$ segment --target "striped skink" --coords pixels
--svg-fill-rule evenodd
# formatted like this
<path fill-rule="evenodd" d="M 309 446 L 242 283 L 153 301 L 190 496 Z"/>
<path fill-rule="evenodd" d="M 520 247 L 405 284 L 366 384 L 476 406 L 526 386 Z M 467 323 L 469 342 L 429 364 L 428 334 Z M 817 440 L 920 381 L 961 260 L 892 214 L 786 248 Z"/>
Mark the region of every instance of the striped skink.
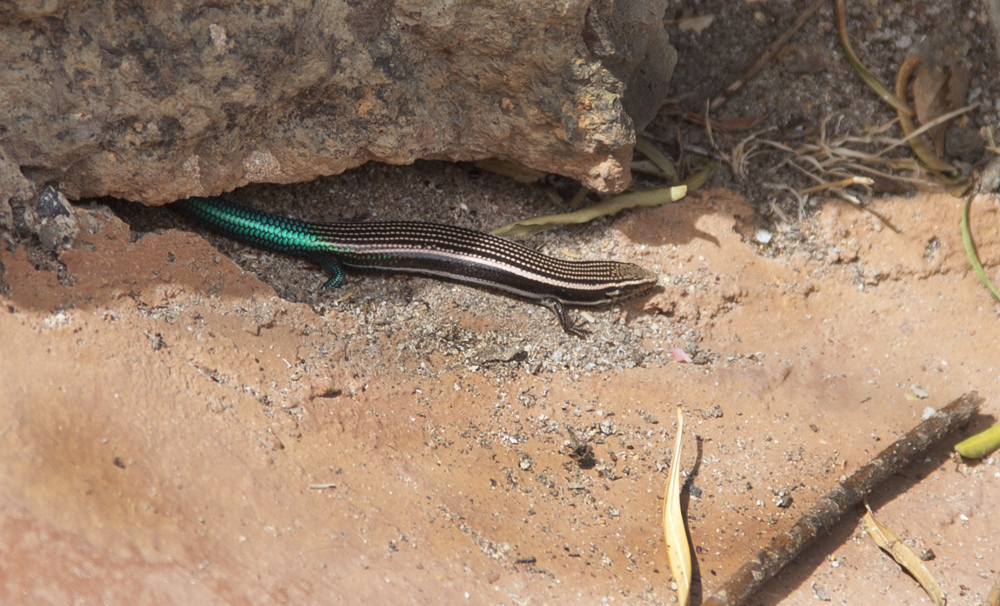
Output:
<path fill-rule="evenodd" d="M 507 240 L 488 234 L 454 226 L 421 222 L 397 221 L 361 223 L 314 223 L 282 217 L 213 197 L 185 199 L 171 205 L 183 213 L 228 236 L 274 251 L 307 259 L 332 275 L 324 286 L 337 287 L 344 281 L 344 269 L 368 271 L 375 270 L 417 274 L 482 287 L 543 305 L 553 311 L 565 332 L 582 337 L 586 332 L 570 320 L 563 306 L 601 306 L 621 301 L 651 289 L 657 283 L 658 275 L 634 264 L 609 261 L 571 261 L 550 257 Z"/>

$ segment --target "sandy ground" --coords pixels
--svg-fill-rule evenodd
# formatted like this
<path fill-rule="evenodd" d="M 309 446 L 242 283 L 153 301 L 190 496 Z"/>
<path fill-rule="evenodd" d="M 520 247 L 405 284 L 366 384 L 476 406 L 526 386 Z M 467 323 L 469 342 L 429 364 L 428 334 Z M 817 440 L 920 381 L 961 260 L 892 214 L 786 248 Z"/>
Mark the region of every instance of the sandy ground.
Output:
<path fill-rule="evenodd" d="M 905 540 L 935 556 L 929 563 L 954 604 L 978 604 L 997 578 L 996 503 L 1000 503 L 1000 466 L 994 457 L 974 465 L 949 459 L 950 445 L 1000 417 L 999 308 L 968 268 L 957 227 L 961 201 L 941 193 L 877 201 L 872 207 L 899 230 L 840 201 L 825 201 L 801 234 L 810 245 L 788 250 L 758 243 L 751 205 L 731 192 L 700 192 L 673 206 L 632 212 L 583 230 L 559 230 L 530 241 L 557 256 L 606 256 L 635 261 L 664 275 L 658 293 L 594 315 L 590 339 L 563 335 L 547 310 L 467 288 L 406 278 L 355 277 L 343 291 L 321 291 L 322 276 L 308 265 L 212 239 L 227 255 L 182 223 L 139 233 L 98 204 L 78 210 L 84 232 L 51 270 L 22 248 L 0 252 L 0 604 L 271 604 L 278 603 L 669 604 L 675 601 L 658 521 L 679 404 L 688 419 L 683 468 L 691 474 L 684 504 L 696 557 L 696 590 L 704 596 L 839 481 L 916 424 L 927 407 L 937 408 L 974 389 L 987 399 L 974 423 L 872 495 L 872 508 Z M 753 604 L 929 604 L 918 586 L 859 531 L 852 514 L 764 589 Z M 432 163 L 405 168 L 367 167 L 313 188 L 388 182 L 455 201 L 434 212 L 464 214 L 461 223 L 484 228 L 497 183 Z M 994 277 L 1000 261 L 1000 225 L 995 198 L 981 197 L 972 210 L 981 253 Z M 570 432 L 593 448 L 593 467 L 574 460 Z M 672 347 L 687 350 L 699 364 L 673 362 Z M 788 509 L 776 506 L 782 489 L 794 499 Z"/>

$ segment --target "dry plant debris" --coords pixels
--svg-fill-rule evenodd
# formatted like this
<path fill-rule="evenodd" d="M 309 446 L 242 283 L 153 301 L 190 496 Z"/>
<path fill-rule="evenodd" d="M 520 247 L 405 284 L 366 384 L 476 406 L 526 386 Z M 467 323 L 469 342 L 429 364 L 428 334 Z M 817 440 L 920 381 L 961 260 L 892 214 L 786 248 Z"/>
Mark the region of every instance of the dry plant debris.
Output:
<path fill-rule="evenodd" d="M 1000 300 L 1000 290 L 992 283 L 979 258 L 978 252 L 972 237 L 969 221 L 970 209 L 974 196 L 970 194 L 967 198 L 963 208 L 960 224 L 964 248 L 970 263 L 975 273 L 981 282 L 999 302 Z"/>
<path fill-rule="evenodd" d="M 937 606 L 944 606 L 945 600 L 943 591 L 935 578 L 925 564 L 916 553 L 897 537 L 891 529 L 876 518 L 866 500 L 865 503 L 866 512 L 861 519 L 861 526 L 881 549 L 888 553 L 918 581 Z"/>
<path fill-rule="evenodd" d="M 823 497 L 788 530 L 772 539 L 768 545 L 753 556 L 730 577 L 704 604 L 714 606 L 742 604 L 761 586 L 804 550 L 815 538 L 839 521 L 845 512 L 857 504 L 879 484 L 920 458 L 947 434 L 966 422 L 978 411 L 982 398 L 974 391 L 955 400 L 927 419 L 883 451 Z"/>
<path fill-rule="evenodd" d="M 663 527 L 667 550 L 668 561 L 677 589 L 678 602 L 682 606 L 686 606 L 689 601 L 692 576 L 691 549 L 686 533 L 685 522 L 680 505 L 680 495 L 683 485 L 680 479 L 680 461 L 683 427 L 683 415 L 682 408 L 677 406 L 677 431 L 674 454 L 671 463 L 668 483 L 665 491 L 663 503 Z"/>
<path fill-rule="evenodd" d="M 901 98 L 894 93 L 860 61 L 851 45 L 847 31 L 846 12 L 844 0 L 837 0 L 836 6 L 838 33 L 844 52 L 852 66 L 865 83 L 884 101 L 901 113 L 907 116 L 913 116 L 914 112 Z"/>
<path fill-rule="evenodd" d="M 687 186 L 682 185 L 618 194 L 598 203 L 576 211 L 530 218 L 503 226 L 493 231 L 494 236 L 523 236 L 558 225 L 585 223 L 604 216 L 612 215 L 626 209 L 641 207 L 650 207 L 680 200 L 686 195 Z"/>
<path fill-rule="evenodd" d="M 946 68 L 936 65 L 922 65 L 913 82 L 915 110 L 906 102 L 907 85 L 920 62 L 920 56 L 912 56 L 900 66 L 894 91 L 878 79 L 858 58 L 849 41 L 844 0 L 838 0 L 836 6 L 838 33 L 842 47 L 849 61 L 862 80 L 883 100 L 897 111 L 898 119 L 882 125 L 863 135 L 848 135 L 830 139 L 827 134 L 827 123 L 835 114 L 830 115 L 822 122 L 818 139 L 796 147 L 786 142 L 759 138 L 767 129 L 752 134 L 735 145 L 729 154 L 719 152 L 731 166 L 735 177 L 745 181 L 747 161 L 763 152 L 762 146 L 786 153 L 790 156 L 770 169 L 772 173 L 787 165 L 815 183 L 814 187 L 800 188 L 783 183 L 764 183 L 766 188 L 785 192 L 796 199 L 802 216 L 810 193 L 830 189 L 833 194 L 854 204 L 862 205 L 860 197 L 843 189 L 846 185 L 860 185 L 868 189 L 875 184 L 861 175 L 897 182 L 928 185 L 941 183 L 964 190 L 969 182 L 956 168 L 937 157 L 943 148 L 944 133 L 949 123 L 979 106 L 959 107 L 968 89 L 970 69 L 960 62 Z M 711 103 L 713 110 L 760 68 L 756 66 Z M 819 2 L 805 8 L 791 30 L 799 26 L 818 8 Z M 892 157 L 892 152 L 904 145 L 909 145 L 916 158 Z M 903 132 L 902 139 L 882 135 L 897 122 Z M 776 52 L 786 41 L 784 36 L 771 45 Z M 757 63 L 766 63 L 773 54 L 770 48 Z M 925 134 L 931 139 L 934 149 L 926 145 L 922 139 Z M 918 128 L 912 121 L 917 116 L 923 125 Z M 710 120 L 704 120 L 711 140 Z"/>

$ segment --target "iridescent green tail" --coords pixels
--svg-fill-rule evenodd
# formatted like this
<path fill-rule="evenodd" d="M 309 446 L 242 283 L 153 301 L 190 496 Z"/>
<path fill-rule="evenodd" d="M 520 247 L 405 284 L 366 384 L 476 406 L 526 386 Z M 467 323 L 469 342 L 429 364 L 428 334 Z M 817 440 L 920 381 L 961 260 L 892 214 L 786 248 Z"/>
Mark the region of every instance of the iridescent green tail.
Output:
<path fill-rule="evenodd" d="M 343 282 L 344 272 L 336 259 L 329 255 L 331 246 L 323 237 L 317 234 L 315 224 L 271 214 L 214 197 L 194 197 L 176 202 L 171 206 L 191 218 L 225 235 L 244 242 L 280 253 L 303 257 L 331 273 L 331 278 L 325 283 L 324 287 L 337 287 Z"/>

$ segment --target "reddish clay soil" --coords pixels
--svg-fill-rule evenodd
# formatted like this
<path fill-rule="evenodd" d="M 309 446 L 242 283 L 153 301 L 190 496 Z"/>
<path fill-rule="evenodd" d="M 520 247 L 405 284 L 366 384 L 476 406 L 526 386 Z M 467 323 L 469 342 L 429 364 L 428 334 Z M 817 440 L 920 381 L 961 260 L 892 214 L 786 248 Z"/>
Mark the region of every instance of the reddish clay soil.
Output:
<path fill-rule="evenodd" d="M 606 255 L 657 269 L 664 277 L 661 291 L 617 309 L 593 313 L 594 335 L 584 341 L 562 334 L 546 310 L 479 291 L 420 279 L 356 278 L 344 294 L 320 290 L 321 276 L 309 266 L 211 240 L 250 269 L 271 267 L 287 283 L 263 283 L 189 228 L 137 234 L 107 209 L 78 209 L 82 234 L 51 271 L 21 248 L 0 253 L 0 604 L 22 604 L 669 604 L 675 601 L 660 528 L 661 498 L 675 432 L 675 405 L 686 411 L 684 469 L 691 474 L 684 504 L 695 551 L 698 595 L 706 595 L 774 535 L 787 528 L 823 494 L 917 423 L 927 407 L 938 408 L 974 389 L 986 400 L 974 423 L 873 494 L 870 505 L 901 538 L 936 556 L 929 562 L 954 604 L 979 604 L 997 578 L 1000 467 L 994 458 L 977 463 L 951 461 L 950 445 L 1000 417 L 999 308 L 969 269 L 958 230 L 961 200 L 937 192 L 873 202 L 872 208 L 899 230 L 843 202 L 828 200 L 799 233 L 800 245 L 759 244 L 749 203 L 722 190 L 698 193 L 673 206 L 637 211 L 585 231 L 560 231 L 550 254 Z M 851 514 L 759 593 L 754 603 L 929 604 L 914 581 L 867 539 Z M 972 212 L 983 261 L 994 276 L 1000 261 L 1000 224 L 995 199 L 979 197 Z M 568 429 L 593 449 L 594 465 L 579 465 Z M 698 364 L 673 362 L 672 347 L 688 350 Z M 790 508 L 776 506 L 782 489 L 793 497 Z"/>

